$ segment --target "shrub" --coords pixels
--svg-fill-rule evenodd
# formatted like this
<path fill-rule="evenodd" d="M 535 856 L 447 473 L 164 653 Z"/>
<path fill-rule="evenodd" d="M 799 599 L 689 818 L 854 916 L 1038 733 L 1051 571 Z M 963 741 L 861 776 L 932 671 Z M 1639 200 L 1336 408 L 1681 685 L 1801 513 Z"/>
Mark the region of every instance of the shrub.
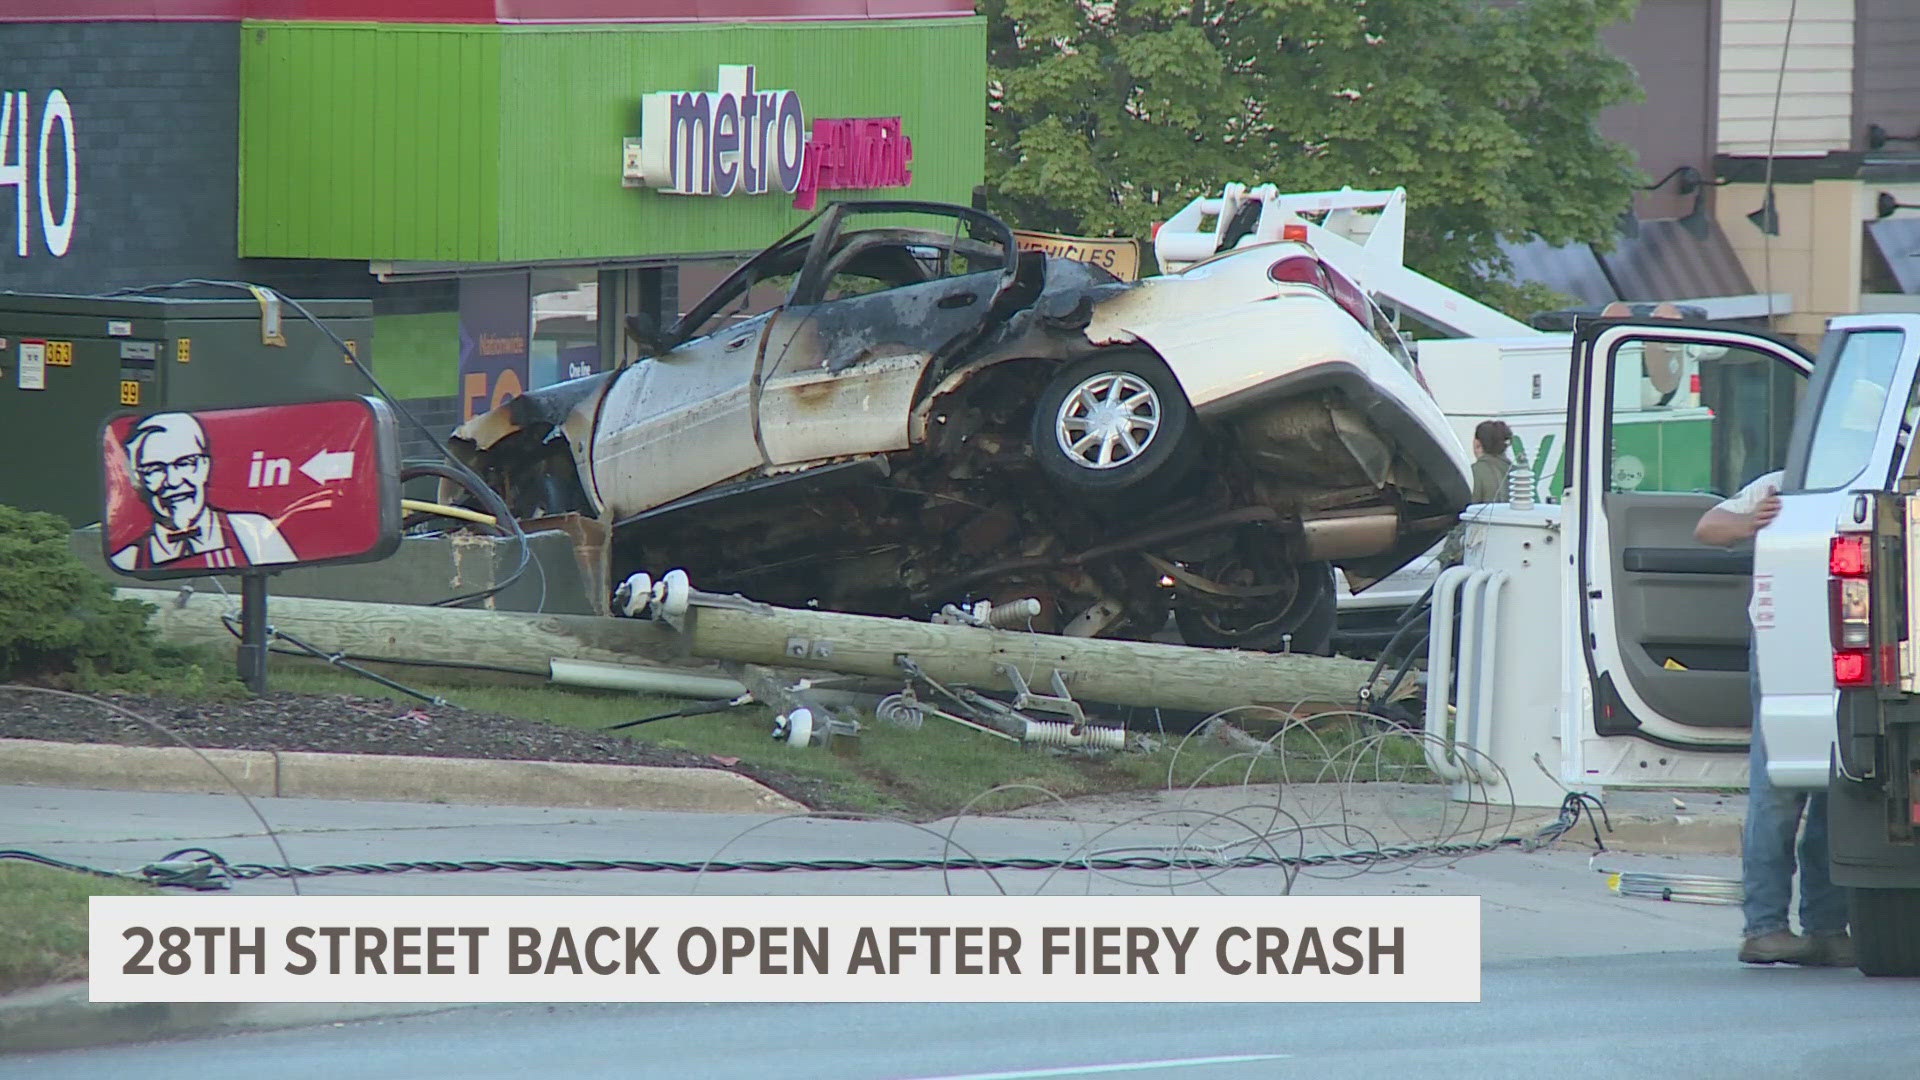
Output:
<path fill-rule="evenodd" d="M 28 680 L 84 686 L 98 673 L 122 673 L 151 669 L 155 659 L 153 635 L 147 621 L 153 608 L 144 602 L 116 599 L 112 584 L 81 563 L 71 549 L 71 529 L 61 517 L 0 505 L 0 681 Z"/>

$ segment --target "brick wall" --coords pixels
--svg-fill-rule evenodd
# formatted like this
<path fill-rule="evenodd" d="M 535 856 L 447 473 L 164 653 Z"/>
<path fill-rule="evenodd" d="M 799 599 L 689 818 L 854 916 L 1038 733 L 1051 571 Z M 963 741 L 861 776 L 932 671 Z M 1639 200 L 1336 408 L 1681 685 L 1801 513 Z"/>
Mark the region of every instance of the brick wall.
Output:
<path fill-rule="evenodd" d="M 237 258 L 239 64 L 240 26 L 234 23 L 0 23 L 0 92 L 27 92 L 29 109 L 29 255 L 17 255 L 19 222 L 17 190 L 0 187 L 0 289 L 84 294 L 198 277 L 268 284 L 296 298 L 386 298 L 415 288 L 379 286 L 363 262 Z M 45 240 L 37 180 L 41 121 L 51 92 L 64 92 L 72 114 L 78 193 L 70 245 L 61 257 L 51 253 Z M 56 219 L 65 199 L 65 162 L 56 133 L 50 156 L 49 193 Z M 6 165 L 20 162 L 16 98 L 15 127 L 6 140 Z"/>
<path fill-rule="evenodd" d="M 414 424 L 410 423 L 403 417 L 398 419 L 402 461 L 423 460 L 442 461 L 443 457 L 438 448 L 447 434 L 461 422 L 459 400 L 455 395 L 444 397 L 404 399 L 399 403 L 437 437 L 434 441 L 429 441 Z"/>

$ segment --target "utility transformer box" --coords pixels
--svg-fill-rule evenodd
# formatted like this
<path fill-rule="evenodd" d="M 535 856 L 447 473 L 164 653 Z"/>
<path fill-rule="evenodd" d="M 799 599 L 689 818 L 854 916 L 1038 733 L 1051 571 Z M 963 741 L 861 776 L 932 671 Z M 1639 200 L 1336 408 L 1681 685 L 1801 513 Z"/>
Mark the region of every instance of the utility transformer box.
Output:
<path fill-rule="evenodd" d="M 152 297 L 96 297 L 0 292 L 0 481 L 0 504 L 62 515 L 78 528 L 99 521 L 102 503 L 99 442 L 103 420 L 122 409 L 183 410 L 297 402 L 373 393 L 368 380 L 319 329 L 277 300 Z M 298 302 L 350 346 L 361 364 L 372 370 L 372 305 L 370 300 L 302 300 Z"/>

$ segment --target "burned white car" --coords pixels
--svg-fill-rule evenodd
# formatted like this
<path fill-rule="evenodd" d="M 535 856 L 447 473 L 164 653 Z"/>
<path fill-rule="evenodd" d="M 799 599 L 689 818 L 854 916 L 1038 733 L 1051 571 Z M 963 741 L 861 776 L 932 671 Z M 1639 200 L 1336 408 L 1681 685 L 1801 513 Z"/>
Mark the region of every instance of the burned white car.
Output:
<path fill-rule="evenodd" d="M 626 327 L 651 358 L 518 397 L 458 428 L 450 444 L 522 517 L 582 513 L 611 527 L 610 580 L 683 567 L 696 587 L 776 604 L 923 618 L 949 604 L 1039 598 L 1036 631 L 1150 639 L 1174 622 L 1187 644 L 1322 651 L 1333 628 L 1333 565 L 1363 584 L 1391 572 L 1431 546 L 1456 520 L 1469 495 L 1468 460 L 1393 330 L 1361 291 L 1296 241 L 1233 248 L 1174 274 L 1125 284 L 1085 264 L 1020 251 L 1005 223 L 971 208 L 913 201 L 834 204 L 748 261 L 668 329 L 631 316 Z M 783 286 L 786 302 L 751 319 L 732 319 L 753 287 Z"/>

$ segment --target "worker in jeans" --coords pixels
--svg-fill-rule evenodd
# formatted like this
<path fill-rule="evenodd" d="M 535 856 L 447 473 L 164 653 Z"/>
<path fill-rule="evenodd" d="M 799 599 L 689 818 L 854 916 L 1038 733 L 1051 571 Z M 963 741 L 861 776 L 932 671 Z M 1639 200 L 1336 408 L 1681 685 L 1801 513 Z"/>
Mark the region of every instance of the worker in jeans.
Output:
<path fill-rule="evenodd" d="M 1854 966 L 1854 949 L 1847 929 L 1848 903 L 1845 891 L 1830 880 L 1826 793 L 1778 790 L 1768 780 L 1760 710 L 1761 700 L 1757 645 L 1751 645 L 1749 661 L 1753 716 L 1750 746 L 1748 807 L 1743 833 L 1744 934 L 1737 958 L 1743 963 Z M 1728 548 L 1748 541 L 1777 517 L 1781 504 L 1777 493 L 1784 474 L 1778 470 L 1759 477 L 1703 514 L 1694 532 L 1700 542 Z M 1806 828 L 1798 843 L 1801 934 L 1791 932 L 1788 915 L 1796 866 L 1795 843 L 1804 811 Z"/>

